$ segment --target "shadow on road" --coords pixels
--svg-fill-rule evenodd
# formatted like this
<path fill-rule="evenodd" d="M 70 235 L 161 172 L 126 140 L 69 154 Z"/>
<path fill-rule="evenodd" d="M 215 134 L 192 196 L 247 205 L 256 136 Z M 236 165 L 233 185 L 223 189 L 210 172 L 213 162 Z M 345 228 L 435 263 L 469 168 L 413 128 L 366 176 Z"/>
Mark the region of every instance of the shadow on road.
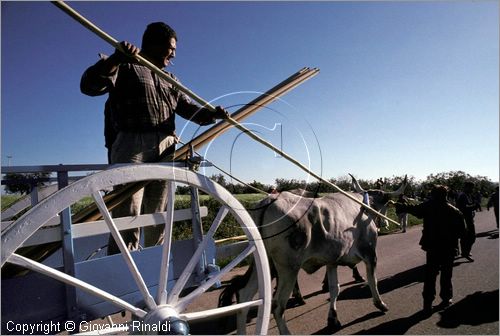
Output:
<path fill-rule="evenodd" d="M 493 229 L 495 230 L 491 230 L 483 232 L 477 233 L 476 236 L 478 238 L 486 237 L 489 239 L 498 239 L 499 237 L 499 233 L 498 229 Z"/>
<path fill-rule="evenodd" d="M 441 313 L 441 320 L 436 324 L 439 326 L 445 328 L 455 328 L 461 325 L 469 325 L 476 326 L 485 323 L 495 322 L 499 320 L 499 308 L 498 304 L 499 300 L 499 290 L 487 292 L 476 292 L 466 297 L 462 300 L 454 304 Z"/>
<path fill-rule="evenodd" d="M 416 283 L 423 282 L 424 270 L 424 265 L 423 265 L 398 273 L 393 276 L 384 278 L 378 281 L 378 288 L 380 293 L 382 294 Z M 366 283 L 365 284 L 361 284 L 344 289 L 339 295 L 338 300 L 345 300 L 360 299 L 371 298 L 371 293 Z"/>
<path fill-rule="evenodd" d="M 358 323 L 361 323 L 369 320 L 375 318 L 382 316 L 385 313 L 378 311 L 376 312 L 372 312 L 366 315 L 348 323 L 342 326 L 340 330 L 337 331 L 341 334 L 342 334 L 342 329 L 349 327 Z M 332 334 L 332 329 L 328 327 L 325 327 L 311 334 L 312 335 L 323 335 Z"/>
<path fill-rule="evenodd" d="M 451 329 L 459 327 L 461 325 L 470 325 L 475 326 L 487 323 L 491 323 L 499 320 L 499 309 L 498 305 L 499 295 L 499 290 L 488 292 L 477 292 L 468 296 L 439 313 L 442 319 L 436 324 L 440 327 Z M 364 335 L 402 335 L 407 333 L 410 328 L 429 317 L 420 311 L 410 316 L 385 322 L 379 325 L 369 329 L 364 329 L 356 333 Z M 370 313 L 343 326 L 343 328 L 363 322 L 376 317 L 375 313 Z M 323 330 L 316 332 L 320 334 Z"/>
<path fill-rule="evenodd" d="M 354 334 L 367 335 L 402 335 L 406 333 L 411 327 L 417 324 L 428 317 L 424 315 L 420 312 L 416 312 L 416 313 L 410 316 L 389 321 L 369 329 L 365 329 L 360 331 Z M 352 325 L 356 323 L 363 321 L 353 321 Z"/>
<path fill-rule="evenodd" d="M 219 335 L 233 333 L 236 329 L 236 315 L 232 315 L 234 316 L 229 316 L 211 319 L 210 321 L 201 321 L 193 323 L 190 323 L 190 335 Z"/>

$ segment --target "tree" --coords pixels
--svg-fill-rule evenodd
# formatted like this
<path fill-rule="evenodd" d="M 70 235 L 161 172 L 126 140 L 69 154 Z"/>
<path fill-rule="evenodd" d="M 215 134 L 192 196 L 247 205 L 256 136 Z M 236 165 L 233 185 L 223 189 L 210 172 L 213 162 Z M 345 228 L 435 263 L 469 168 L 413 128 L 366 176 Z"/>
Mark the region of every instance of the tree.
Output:
<path fill-rule="evenodd" d="M 405 195 L 412 197 L 416 196 L 420 191 L 420 186 L 419 188 L 420 183 L 417 182 L 414 176 L 409 176 L 405 175 L 405 176 L 393 176 L 384 180 L 386 181 L 385 188 L 386 191 L 394 191 L 398 190 L 401 186 L 406 176 L 407 184 L 405 190 Z"/>
<path fill-rule="evenodd" d="M 17 193 L 24 194 L 29 194 L 34 186 L 42 186 L 46 185 L 50 176 L 50 172 L 39 172 L 37 173 L 9 173 L 5 174 L 4 180 L 7 181 L 5 188 L 6 193 L 13 194 Z"/>
<path fill-rule="evenodd" d="M 465 182 L 469 181 L 474 183 L 475 187 L 475 191 L 479 191 L 484 196 L 489 195 L 494 189 L 497 184 L 493 182 L 484 176 L 472 176 L 462 171 L 452 171 L 435 174 L 432 174 L 428 176 L 426 180 L 423 184 L 428 187 L 433 184 L 439 184 L 446 185 L 451 191 L 456 192 L 463 190 Z"/>
<path fill-rule="evenodd" d="M 306 181 L 302 180 L 292 179 L 290 180 L 282 178 L 276 178 L 275 181 L 277 190 L 281 191 L 285 191 L 297 189 L 306 189 L 307 187 Z"/>
<path fill-rule="evenodd" d="M 210 176 L 210 179 L 221 185 L 222 187 L 227 188 L 227 186 L 228 186 L 224 175 L 222 174 L 214 174 Z"/>

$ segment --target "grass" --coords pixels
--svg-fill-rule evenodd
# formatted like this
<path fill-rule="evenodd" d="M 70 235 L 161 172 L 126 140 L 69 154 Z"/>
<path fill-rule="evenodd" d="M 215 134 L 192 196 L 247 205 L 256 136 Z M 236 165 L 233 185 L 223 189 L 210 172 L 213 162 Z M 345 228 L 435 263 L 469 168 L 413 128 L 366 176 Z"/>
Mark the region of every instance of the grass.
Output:
<path fill-rule="evenodd" d="M 243 233 L 239 225 L 232 216 L 227 216 L 216 233 L 214 239 L 219 239 L 242 235 Z M 208 215 L 203 220 L 205 233 L 213 221 L 221 204 L 208 195 L 199 195 L 200 206 L 208 206 Z M 192 235 L 191 221 L 185 221 L 181 222 L 177 222 L 174 228 L 173 235 L 175 239 L 189 239 Z M 248 208 L 265 197 L 265 195 L 256 193 L 254 194 L 238 194 L 234 195 L 236 199 L 242 203 L 243 207 Z M 190 208 L 191 204 L 191 199 L 190 195 L 176 195 L 176 200 L 175 209 L 179 209 Z M 1 207 L 2 211 L 17 201 L 22 196 L 16 195 L 1 195 Z M 91 197 L 85 197 L 77 203 L 72 206 L 72 213 L 74 214 L 93 202 Z M 400 229 L 390 222 L 388 229 L 381 229 L 380 234 L 388 234 Z M 408 227 L 421 224 L 422 221 L 409 214 Z M 387 213 L 388 217 L 397 221 L 394 208 L 390 207 Z"/>
<path fill-rule="evenodd" d="M 9 208 L 11 205 L 21 198 L 21 196 L 19 195 L 2 195 L 1 197 L 1 201 L 0 206 L 2 211 L 5 209 Z"/>

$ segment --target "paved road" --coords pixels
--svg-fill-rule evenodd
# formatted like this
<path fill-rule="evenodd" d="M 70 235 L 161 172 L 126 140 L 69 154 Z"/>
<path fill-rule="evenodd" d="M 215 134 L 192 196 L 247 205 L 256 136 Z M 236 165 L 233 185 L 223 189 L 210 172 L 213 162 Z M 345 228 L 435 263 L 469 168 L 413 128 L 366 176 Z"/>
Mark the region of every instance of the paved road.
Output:
<path fill-rule="evenodd" d="M 350 335 L 354 334 L 389 335 L 499 335 L 499 254 L 498 231 L 496 227 L 493 212 L 485 210 L 476 214 L 476 225 L 477 239 L 472 251 L 475 262 L 469 262 L 464 259 L 457 259 L 453 274 L 454 294 L 454 303 L 444 311 L 436 311 L 431 317 L 425 318 L 421 315 L 423 279 L 425 256 L 418 243 L 421 235 L 421 226 L 412 227 L 405 233 L 396 233 L 379 237 L 377 250 L 378 254 L 377 274 L 380 292 L 384 301 L 389 306 L 389 312 L 382 314 L 373 305 L 368 285 L 353 283 L 350 269 L 346 267 L 339 267 L 339 277 L 341 289 L 337 304 L 338 315 L 343 327 L 335 334 Z M 323 334 L 332 334 L 326 327 L 329 307 L 329 294 L 320 292 L 325 270 L 323 268 L 311 276 L 301 271 L 299 275 L 299 283 L 306 302 L 303 306 L 291 307 L 284 313 L 291 333 L 304 335 Z M 216 334 L 235 333 L 234 329 L 225 321 L 210 321 L 191 326 L 191 334 Z M 204 297 L 193 304 L 196 311 L 215 307 L 220 290 L 208 293 L 206 303 Z M 274 319 L 271 319 L 268 334 L 278 334 Z M 114 323 L 120 323 L 128 319 L 116 314 Z M 365 276 L 363 266 L 359 265 L 360 272 Z M 244 273 L 243 268 L 231 273 Z M 250 322 L 248 331 L 254 330 Z M 434 304 L 440 303 L 438 298 Z"/>
<path fill-rule="evenodd" d="M 421 291 L 423 287 L 422 278 L 425 256 L 418 244 L 421 233 L 421 226 L 414 227 L 405 233 L 398 233 L 380 237 L 377 250 L 379 258 L 377 273 L 379 281 L 379 291 L 390 310 L 385 314 L 380 313 L 373 305 L 368 287 L 364 284 L 353 284 L 350 270 L 345 267 L 339 268 L 339 278 L 341 282 L 341 291 L 337 305 L 339 318 L 344 327 L 335 334 L 477 334 L 499 334 L 499 255 L 498 232 L 495 225 L 493 211 L 484 211 L 476 215 L 477 239 L 472 251 L 475 262 L 471 263 L 463 259 L 457 259 L 453 277 L 454 291 L 454 304 L 444 311 L 436 312 L 429 318 L 423 319 L 419 313 L 422 307 Z M 325 328 L 329 306 L 328 295 L 319 292 L 324 274 L 324 269 L 313 275 L 299 274 L 299 281 L 302 292 L 306 299 L 306 305 L 288 309 L 285 314 L 291 332 L 295 334 L 330 334 Z M 272 319 L 269 334 L 277 334 L 278 331 Z M 364 276 L 364 266 L 360 271 Z M 436 300 L 435 306 L 441 301 Z"/>
<path fill-rule="evenodd" d="M 370 291 L 366 284 L 357 284 L 352 281 L 350 268 L 344 267 L 339 268 L 339 277 L 341 284 L 341 291 L 337 305 L 339 318 L 343 326 L 336 334 L 429 335 L 499 335 L 499 254 L 498 233 L 492 211 L 484 211 L 477 214 L 476 219 L 477 239 L 472 251 L 475 262 L 471 263 L 463 259 L 457 259 L 453 277 L 454 291 L 454 303 L 444 311 L 436 311 L 431 317 L 423 319 L 419 313 L 422 308 L 423 268 L 425 256 L 418 244 L 421 234 L 421 226 L 413 227 L 405 233 L 397 233 L 380 237 L 378 243 L 378 268 L 379 290 L 385 303 L 389 306 L 389 312 L 382 314 L 373 306 Z M 307 305 L 290 308 L 284 313 L 290 330 L 293 334 L 330 334 L 326 327 L 329 304 L 329 294 L 320 293 L 324 273 L 324 268 L 311 276 L 303 272 L 299 273 L 299 282 Z M 234 327 L 227 320 L 219 321 L 215 320 L 191 326 L 191 334 L 216 334 L 235 333 Z M 205 306 L 211 309 L 221 291 L 214 291 L 208 294 L 209 300 L 196 302 L 196 310 L 202 310 Z M 270 323 L 269 334 L 279 334 L 273 318 Z M 247 331 L 255 330 L 251 322 Z M 245 269 L 241 269 L 233 273 L 242 273 Z M 360 271 L 364 275 L 364 267 L 360 267 Z M 437 298 L 435 305 L 440 302 Z"/>

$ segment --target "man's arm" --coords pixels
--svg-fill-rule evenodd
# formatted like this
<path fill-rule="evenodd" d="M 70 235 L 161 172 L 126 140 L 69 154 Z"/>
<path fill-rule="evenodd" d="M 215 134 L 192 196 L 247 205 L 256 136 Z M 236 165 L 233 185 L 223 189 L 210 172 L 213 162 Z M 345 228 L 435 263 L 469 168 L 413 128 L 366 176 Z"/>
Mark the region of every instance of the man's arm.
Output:
<path fill-rule="evenodd" d="M 132 56 L 138 54 L 140 50 L 133 45 L 125 41 L 120 43 L 123 49 L 127 51 L 127 55 L 116 49 L 112 55 L 108 57 L 104 56 L 94 65 L 87 69 L 82 76 L 80 84 L 81 93 L 91 96 L 98 96 L 109 92 L 109 88 L 113 85 L 114 77 L 117 73 L 118 68 L 120 64 L 130 62 Z"/>
<path fill-rule="evenodd" d="M 413 205 L 400 203 L 396 203 L 395 206 L 396 208 L 396 212 L 401 213 L 409 213 L 419 218 L 423 218 L 425 215 L 425 210 L 426 208 L 425 203 L 421 203 L 417 205 Z"/>
<path fill-rule="evenodd" d="M 177 107 L 175 113 L 186 119 L 196 123 L 203 126 L 208 125 L 215 123 L 217 119 L 224 119 L 228 117 L 229 113 L 225 109 L 220 106 L 215 107 L 215 111 L 205 108 L 201 108 L 197 105 L 193 103 L 184 93 L 180 93 L 180 95 Z"/>

